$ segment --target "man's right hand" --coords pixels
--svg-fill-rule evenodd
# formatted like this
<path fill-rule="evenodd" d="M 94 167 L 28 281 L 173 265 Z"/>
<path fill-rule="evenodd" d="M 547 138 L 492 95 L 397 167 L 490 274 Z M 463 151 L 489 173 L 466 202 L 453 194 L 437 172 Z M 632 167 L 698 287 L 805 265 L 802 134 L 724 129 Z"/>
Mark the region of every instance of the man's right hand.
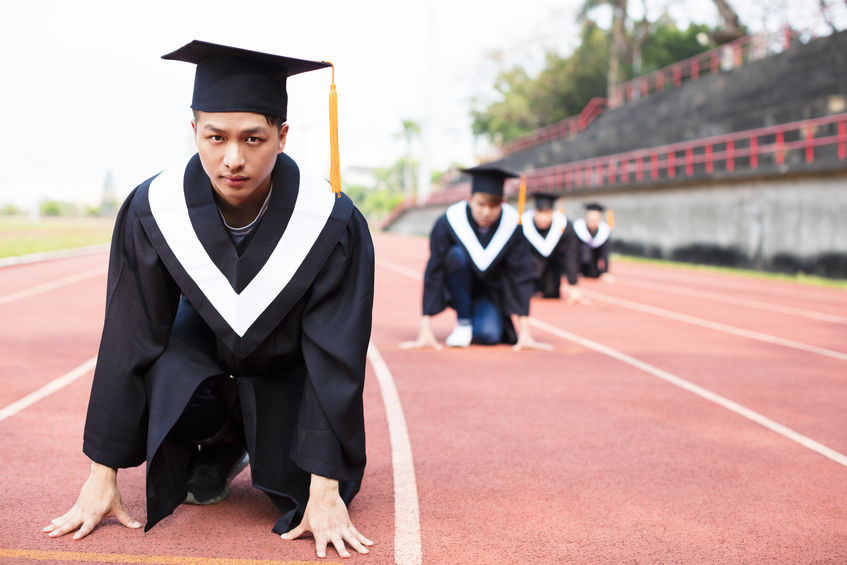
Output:
<path fill-rule="evenodd" d="M 113 516 L 123 525 L 130 528 L 139 528 L 143 525 L 131 517 L 124 509 L 116 478 L 117 470 L 92 462 L 90 473 L 82 488 L 79 496 L 73 507 L 65 514 L 52 520 L 50 524 L 41 530 L 51 537 L 59 537 L 74 531 L 78 530 L 72 538 L 76 540 L 84 538 L 106 517 Z"/>
<path fill-rule="evenodd" d="M 399 346 L 402 349 L 409 349 L 432 348 L 439 350 L 443 347 L 442 346 L 435 337 L 431 328 L 430 316 L 424 316 L 421 318 L 418 338 L 414 341 L 408 341 L 400 343 Z"/>

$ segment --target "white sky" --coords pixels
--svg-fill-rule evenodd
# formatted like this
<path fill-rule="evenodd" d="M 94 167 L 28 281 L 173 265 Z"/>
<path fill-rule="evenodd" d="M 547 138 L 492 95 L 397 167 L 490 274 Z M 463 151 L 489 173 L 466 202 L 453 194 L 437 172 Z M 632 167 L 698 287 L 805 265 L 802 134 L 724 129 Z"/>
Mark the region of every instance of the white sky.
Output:
<path fill-rule="evenodd" d="M 99 198 L 107 171 L 111 171 L 119 197 L 193 149 L 189 125 L 193 64 L 161 60 L 159 56 L 195 39 L 309 59 L 328 60 L 335 64 L 339 104 L 342 169 L 352 166 L 388 166 L 406 152 L 400 125 L 405 118 L 425 122 L 431 164 L 436 171 L 456 162 L 472 166 L 478 156 L 470 130 L 471 97 L 486 97 L 498 69 L 488 55 L 495 50 L 503 52 L 508 66 L 519 63 L 536 72 L 545 49 L 567 54 L 575 45 L 578 28 L 574 18 L 583 0 L 300 0 L 239 0 L 149 0 L 135 3 L 99 0 L 0 0 L 0 107 L 4 108 L 0 144 L 0 204 L 14 202 L 26 206 L 44 197 L 87 202 Z M 302 74 L 289 80 L 289 153 L 305 165 L 325 172 L 328 165 L 327 104 L 331 70 Z M 817 0 L 734 0 L 733 4 L 751 29 L 779 26 L 779 13 L 816 14 Z M 707 0 L 647 0 L 651 10 L 667 6 L 677 19 L 714 24 L 717 12 Z M 430 120 L 424 121 L 427 89 L 426 55 L 428 20 L 431 24 Z M 631 9 L 635 12 L 642 4 L 633 0 Z"/>

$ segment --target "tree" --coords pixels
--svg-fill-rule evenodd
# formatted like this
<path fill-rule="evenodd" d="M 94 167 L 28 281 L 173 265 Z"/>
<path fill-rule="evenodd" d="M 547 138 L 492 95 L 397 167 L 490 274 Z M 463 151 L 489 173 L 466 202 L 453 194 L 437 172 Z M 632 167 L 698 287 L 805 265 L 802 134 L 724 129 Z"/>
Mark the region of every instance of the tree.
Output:
<path fill-rule="evenodd" d="M 405 118 L 402 122 L 402 135 L 406 143 L 407 149 L 403 179 L 403 193 L 405 198 L 411 198 L 415 192 L 414 177 L 412 169 L 412 165 L 413 143 L 414 139 L 420 136 L 421 132 L 420 124 L 413 120 Z"/>
<path fill-rule="evenodd" d="M 546 56 L 546 67 L 533 79 L 521 66 L 501 71 L 498 75 L 493 87 L 498 99 L 482 108 L 479 100 L 474 101 L 475 107 L 471 109 L 473 135 L 486 136 L 490 141 L 497 143 L 520 137 L 540 127 L 563 119 L 580 112 L 591 98 L 604 95 L 606 83 L 606 73 L 608 62 L 608 49 L 607 34 L 591 20 L 586 20 L 582 25 L 580 46 L 568 58 L 548 52 Z"/>
<path fill-rule="evenodd" d="M 735 40 L 746 35 L 746 31 L 741 24 L 737 14 L 730 5 L 727 0 L 714 0 L 716 6 L 723 25 L 721 29 L 715 31 L 712 37 L 716 43 L 721 44 Z"/>
<path fill-rule="evenodd" d="M 664 67 L 702 52 L 711 46 L 701 44 L 697 39 L 698 33 L 711 33 L 710 27 L 703 25 L 691 25 L 682 31 L 666 13 L 651 21 L 644 17 L 641 21 L 625 23 L 623 44 L 625 48 L 619 51 L 617 59 L 610 54 L 615 43 L 611 33 L 600 28 L 590 17 L 591 6 L 607 3 L 607 0 L 590 0 L 586 5 L 580 36 L 580 44 L 570 56 L 566 57 L 550 52 L 546 57 L 546 67 L 535 77 L 530 77 L 522 67 L 516 67 L 499 72 L 494 84 L 497 100 L 483 107 L 479 100 L 475 100 L 471 112 L 473 134 L 485 136 L 493 143 L 501 143 L 527 134 L 539 128 L 578 114 L 592 98 L 605 96 L 611 78 L 620 81 Z"/>

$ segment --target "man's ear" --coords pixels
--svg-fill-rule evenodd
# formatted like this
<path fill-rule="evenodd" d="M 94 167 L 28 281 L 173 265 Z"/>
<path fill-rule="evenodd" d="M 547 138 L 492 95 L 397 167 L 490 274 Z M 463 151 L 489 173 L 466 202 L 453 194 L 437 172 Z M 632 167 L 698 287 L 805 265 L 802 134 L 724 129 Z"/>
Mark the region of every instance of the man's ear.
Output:
<path fill-rule="evenodd" d="M 278 149 L 277 154 L 282 153 L 284 149 L 287 140 L 287 136 L 289 131 L 289 126 L 287 123 L 283 123 L 279 130 Z"/>

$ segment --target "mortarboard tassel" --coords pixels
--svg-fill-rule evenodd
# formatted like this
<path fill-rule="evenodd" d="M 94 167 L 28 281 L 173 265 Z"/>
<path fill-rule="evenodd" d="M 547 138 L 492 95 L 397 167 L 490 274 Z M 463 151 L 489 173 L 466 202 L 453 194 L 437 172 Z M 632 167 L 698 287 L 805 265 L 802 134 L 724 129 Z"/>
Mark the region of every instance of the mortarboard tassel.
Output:
<path fill-rule="evenodd" d="M 339 198 L 341 191 L 340 165 L 338 137 L 338 122 L 337 99 L 336 85 L 334 79 L 334 64 L 332 67 L 332 81 L 329 98 L 329 109 L 331 157 L 330 170 L 330 182 L 332 190 Z"/>
<path fill-rule="evenodd" d="M 518 203 L 518 207 L 519 225 L 523 224 L 522 223 L 522 216 L 524 212 L 525 203 L 526 195 L 526 179 L 525 175 L 521 175 L 520 178 L 521 179 L 520 186 Z"/>
<path fill-rule="evenodd" d="M 606 222 L 608 226 L 609 224 L 610 229 L 614 230 L 615 224 L 615 220 L 614 211 L 610 208 L 609 208 L 606 213 Z"/>

